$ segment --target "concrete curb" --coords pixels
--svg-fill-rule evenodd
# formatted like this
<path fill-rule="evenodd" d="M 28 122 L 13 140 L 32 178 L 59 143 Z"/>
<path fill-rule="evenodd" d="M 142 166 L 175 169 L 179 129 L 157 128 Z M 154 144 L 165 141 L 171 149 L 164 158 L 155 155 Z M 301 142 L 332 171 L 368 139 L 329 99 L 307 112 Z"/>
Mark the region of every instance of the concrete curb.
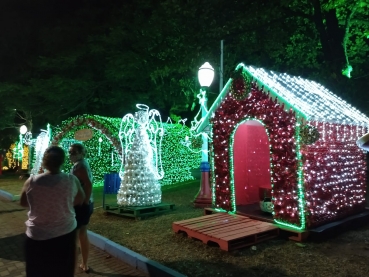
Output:
<path fill-rule="evenodd" d="M 187 276 L 160 264 L 141 255 L 106 238 L 91 231 L 88 232 L 90 243 L 99 248 L 105 251 L 111 255 L 123 261 L 139 270 L 148 273 L 152 277 L 183 277 Z"/>
<path fill-rule="evenodd" d="M 6 191 L 2 190 L 0 190 L 0 196 L 6 199 L 6 200 L 13 201 L 19 200 L 20 197 L 18 195 L 14 196 L 14 195 Z"/>
<path fill-rule="evenodd" d="M 174 270 L 162 265 L 159 263 L 149 259 L 135 252 L 112 241 L 102 236 L 91 231 L 88 231 L 88 234 L 90 243 L 113 256 L 136 268 L 137 269 L 149 274 L 150 277 L 186 277 L 186 276 Z M 0 196 L 8 200 L 13 201 L 19 200 L 19 196 L 15 196 L 8 192 L 0 189 Z"/>

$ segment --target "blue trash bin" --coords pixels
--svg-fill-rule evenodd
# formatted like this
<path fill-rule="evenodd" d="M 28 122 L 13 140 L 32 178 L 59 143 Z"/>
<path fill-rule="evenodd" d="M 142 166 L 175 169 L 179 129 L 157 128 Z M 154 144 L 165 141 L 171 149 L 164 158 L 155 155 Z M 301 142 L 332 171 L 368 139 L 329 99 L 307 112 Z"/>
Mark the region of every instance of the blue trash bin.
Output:
<path fill-rule="evenodd" d="M 110 173 L 104 175 L 104 180 L 103 199 L 103 207 L 105 210 L 105 195 L 108 194 L 117 194 L 118 191 L 120 187 L 121 180 L 118 173 Z"/>

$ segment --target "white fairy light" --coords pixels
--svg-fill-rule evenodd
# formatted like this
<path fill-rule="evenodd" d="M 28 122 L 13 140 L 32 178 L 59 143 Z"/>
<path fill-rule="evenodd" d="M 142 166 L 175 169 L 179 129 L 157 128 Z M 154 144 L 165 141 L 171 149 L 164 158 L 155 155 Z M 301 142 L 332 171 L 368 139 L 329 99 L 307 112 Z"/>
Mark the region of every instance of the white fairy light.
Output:
<path fill-rule="evenodd" d="M 255 68 L 251 66 L 244 66 L 252 75 L 270 88 L 272 96 L 277 97 L 288 106 L 298 110 L 301 114 L 305 115 L 306 120 L 313 121 L 327 122 L 343 124 L 350 124 L 357 125 L 368 124 L 366 116 L 355 108 L 339 97 L 337 96 L 321 85 L 315 82 L 286 74 L 276 73 L 259 68 Z M 277 91 L 279 95 L 273 95 L 273 91 Z"/>

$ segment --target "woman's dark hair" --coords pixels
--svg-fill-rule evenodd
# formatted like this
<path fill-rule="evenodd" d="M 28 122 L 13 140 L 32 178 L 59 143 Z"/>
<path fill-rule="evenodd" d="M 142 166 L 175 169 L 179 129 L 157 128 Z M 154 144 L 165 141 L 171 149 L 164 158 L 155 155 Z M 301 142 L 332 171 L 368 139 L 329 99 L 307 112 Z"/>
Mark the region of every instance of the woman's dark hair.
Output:
<path fill-rule="evenodd" d="M 70 147 L 75 149 L 84 156 L 88 155 L 87 154 L 87 151 L 84 145 L 79 143 L 73 143 L 75 144 L 71 144 Z"/>
<path fill-rule="evenodd" d="M 65 160 L 65 156 L 66 156 L 64 151 L 61 147 L 57 146 L 50 146 L 45 150 L 42 162 L 43 167 L 48 170 L 51 171 L 59 170 L 62 165 L 63 165 Z"/>

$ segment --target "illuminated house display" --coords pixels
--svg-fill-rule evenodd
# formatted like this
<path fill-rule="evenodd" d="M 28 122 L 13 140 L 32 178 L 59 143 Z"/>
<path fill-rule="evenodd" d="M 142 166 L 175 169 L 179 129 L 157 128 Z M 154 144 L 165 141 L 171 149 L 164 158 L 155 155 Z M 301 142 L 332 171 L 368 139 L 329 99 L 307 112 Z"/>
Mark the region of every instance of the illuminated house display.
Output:
<path fill-rule="evenodd" d="M 315 82 L 300 78 L 239 64 L 217 99 L 209 110 L 208 117 L 212 127 L 212 179 L 213 207 L 236 213 L 242 206 L 257 205 L 265 197 L 271 196 L 273 221 L 279 224 L 303 230 L 337 220 L 364 210 L 365 206 L 366 174 L 365 152 L 356 146 L 356 140 L 368 131 L 369 118 L 322 86 Z M 198 130 L 202 131 L 204 123 Z"/>

